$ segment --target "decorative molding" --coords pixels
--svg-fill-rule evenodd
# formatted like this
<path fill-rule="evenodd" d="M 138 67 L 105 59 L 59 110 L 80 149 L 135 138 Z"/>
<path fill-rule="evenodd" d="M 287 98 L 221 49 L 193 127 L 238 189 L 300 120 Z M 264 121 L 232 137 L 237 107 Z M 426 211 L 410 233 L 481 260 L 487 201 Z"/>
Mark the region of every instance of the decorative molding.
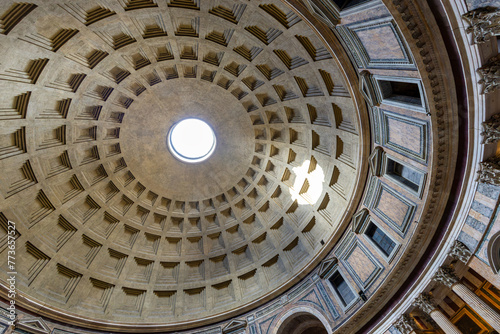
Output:
<path fill-rule="evenodd" d="M 309 11 L 318 19 L 325 24 L 331 28 L 335 27 L 336 25 L 340 23 L 340 14 L 338 8 L 328 1 L 324 2 L 319 1 L 305 0 L 304 2 L 308 8 Z"/>
<path fill-rule="evenodd" d="M 357 234 L 361 234 L 366 228 L 370 219 L 369 211 L 365 208 L 353 215 L 353 216 L 351 224 L 352 224 L 352 231 Z"/>
<path fill-rule="evenodd" d="M 378 145 L 373 151 L 369 157 L 369 163 L 371 174 L 378 177 L 382 176 L 384 152 L 382 148 Z"/>
<path fill-rule="evenodd" d="M 222 328 L 222 333 L 225 334 L 236 334 L 245 333 L 245 330 L 248 324 L 246 320 L 231 320 L 226 326 Z"/>
<path fill-rule="evenodd" d="M 374 79 L 372 74 L 368 71 L 365 70 L 360 73 L 359 78 L 359 89 L 363 97 L 367 103 L 370 107 L 379 106 L 380 104 L 379 97 L 377 96 L 377 92 L 375 88 L 376 83 Z"/>
<path fill-rule="evenodd" d="M 321 262 L 319 272 L 319 276 L 323 279 L 327 278 L 327 276 L 331 273 L 333 268 L 337 265 L 338 261 L 339 260 L 335 257 L 327 259 L 326 259 Z"/>
<path fill-rule="evenodd" d="M 382 139 L 381 113 L 382 114 L 380 107 L 371 107 L 373 108 L 368 108 L 369 110 L 371 132 L 374 138 L 374 142 L 379 145 L 381 145 Z"/>
<path fill-rule="evenodd" d="M 47 334 L 51 333 L 51 331 L 47 324 L 46 325 L 45 321 L 40 317 L 37 318 L 21 319 L 20 318 L 16 324 L 16 329 L 25 330 L 30 333 L 41 334 Z"/>

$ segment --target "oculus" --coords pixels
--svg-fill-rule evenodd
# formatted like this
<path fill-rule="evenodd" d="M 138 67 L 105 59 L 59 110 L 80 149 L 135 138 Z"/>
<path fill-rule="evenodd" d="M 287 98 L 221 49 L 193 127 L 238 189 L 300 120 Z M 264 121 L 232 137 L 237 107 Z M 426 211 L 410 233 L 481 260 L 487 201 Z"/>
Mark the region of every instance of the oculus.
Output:
<path fill-rule="evenodd" d="M 170 151 L 174 157 L 183 162 L 188 163 L 199 163 L 209 158 L 215 150 L 216 144 L 216 138 L 213 130 L 205 121 L 195 118 L 187 118 L 176 123 L 172 126 L 168 134 L 167 143 Z"/>

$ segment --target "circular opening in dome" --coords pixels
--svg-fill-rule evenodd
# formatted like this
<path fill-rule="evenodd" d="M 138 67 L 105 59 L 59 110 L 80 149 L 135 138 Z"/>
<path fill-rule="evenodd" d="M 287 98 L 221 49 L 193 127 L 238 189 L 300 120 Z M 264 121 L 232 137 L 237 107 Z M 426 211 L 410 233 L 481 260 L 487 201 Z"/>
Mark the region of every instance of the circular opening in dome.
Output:
<path fill-rule="evenodd" d="M 216 142 L 216 138 L 213 130 L 207 123 L 199 119 L 193 118 L 188 118 L 174 124 L 171 128 L 168 135 L 168 146 L 172 154 L 178 159 L 184 162 L 191 163 L 196 163 L 201 162 L 209 158 L 215 150 Z"/>

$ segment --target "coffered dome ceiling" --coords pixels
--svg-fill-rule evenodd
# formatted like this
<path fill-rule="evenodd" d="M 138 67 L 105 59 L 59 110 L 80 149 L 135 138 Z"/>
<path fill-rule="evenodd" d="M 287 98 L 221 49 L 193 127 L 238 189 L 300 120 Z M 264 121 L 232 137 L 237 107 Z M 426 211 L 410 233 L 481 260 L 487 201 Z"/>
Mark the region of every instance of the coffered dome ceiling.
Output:
<path fill-rule="evenodd" d="M 38 1 L 28 4 L 1 3 L 4 51 L 1 66 L 0 153 L 2 210 L 16 219 L 18 231 L 18 289 L 25 298 L 67 315 L 117 323 L 178 324 L 235 313 L 262 303 L 303 277 L 335 243 L 360 184 L 359 177 L 362 137 L 358 108 L 351 98 L 343 72 L 312 29 L 280 1 L 121 0 L 115 1 Z M 189 116 L 205 120 L 214 130 L 218 144 L 212 157 L 199 164 L 185 164 L 173 158 L 165 140 L 171 125 Z"/>

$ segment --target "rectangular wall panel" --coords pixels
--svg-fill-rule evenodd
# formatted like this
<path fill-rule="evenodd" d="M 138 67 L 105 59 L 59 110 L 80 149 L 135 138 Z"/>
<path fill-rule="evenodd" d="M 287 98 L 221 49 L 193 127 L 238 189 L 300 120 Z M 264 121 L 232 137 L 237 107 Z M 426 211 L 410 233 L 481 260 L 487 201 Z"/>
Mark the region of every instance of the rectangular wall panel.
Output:
<path fill-rule="evenodd" d="M 428 123 L 429 122 L 380 109 L 381 122 L 382 129 L 381 144 L 386 147 L 421 163 L 426 164 L 428 157 Z"/>
<path fill-rule="evenodd" d="M 416 210 L 416 204 L 407 199 L 396 191 L 380 181 L 379 179 L 371 178 L 369 194 L 365 200 L 365 205 L 369 207 L 373 213 L 374 213 L 402 237 L 404 237 L 407 231 Z"/>

